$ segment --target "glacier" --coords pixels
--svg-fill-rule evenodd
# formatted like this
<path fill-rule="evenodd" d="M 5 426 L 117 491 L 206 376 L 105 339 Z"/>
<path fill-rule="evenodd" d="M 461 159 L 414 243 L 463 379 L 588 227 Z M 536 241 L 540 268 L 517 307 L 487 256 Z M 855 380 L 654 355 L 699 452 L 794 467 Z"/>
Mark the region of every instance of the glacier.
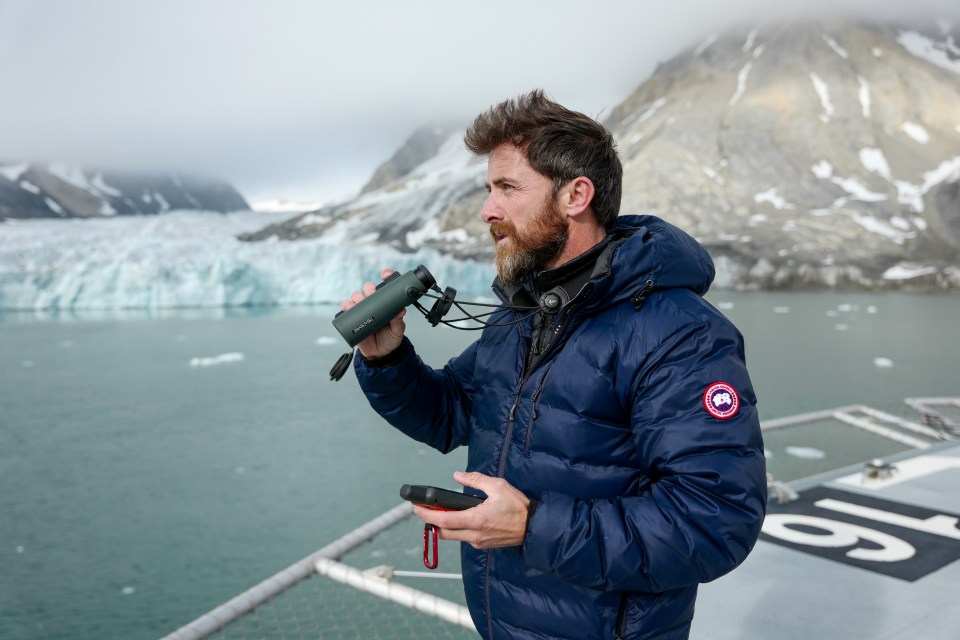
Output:
<path fill-rule="evenodd" d="M 236 236 L 288 218 L 290 213 L 239 212 L 227 214 L 191 211 L 175 211 L 157 215 L 78 220 L 10 220 L 0 223 L 0 310 L 102 310 L 336 304 L 366 281 L 378 281 L 383 266 L 403 272 L 423 263 L 442 287 L 456 287 L 459 299 L 490 298 L 495 271 L 492 264 L 459 259 L 426 248 L 409 254 L 376 243 L 337 235 L 293 242 L 242 242 Z"/>

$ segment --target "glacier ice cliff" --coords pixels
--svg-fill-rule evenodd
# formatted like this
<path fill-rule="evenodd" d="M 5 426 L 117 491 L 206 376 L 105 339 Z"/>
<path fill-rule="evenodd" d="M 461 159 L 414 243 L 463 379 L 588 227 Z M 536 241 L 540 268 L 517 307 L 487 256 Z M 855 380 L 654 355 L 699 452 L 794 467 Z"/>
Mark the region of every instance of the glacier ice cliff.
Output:
<path fill-rule="evenodd" d="M 410 254 L 341 237 L 293 242 L 241 242 L 235 236 L 282 219 L 290 214 L 242 212 L 217 216 L 191 211 L 179 211 L 157 216 L 86 220 L 25 220 L 0 222 L 0 310 L 102 310 L 275 305 L 307 305 L 339 302 L 366 280 L 378 281 L 381 267 L 390 266 L 402 272 L 422 263 L 432 272 L 440 285 L 457 287 L 460 298 L 492 296 L 489 286 L 494 276 L 493 265 L 454 258 L 429 248 Z"/>

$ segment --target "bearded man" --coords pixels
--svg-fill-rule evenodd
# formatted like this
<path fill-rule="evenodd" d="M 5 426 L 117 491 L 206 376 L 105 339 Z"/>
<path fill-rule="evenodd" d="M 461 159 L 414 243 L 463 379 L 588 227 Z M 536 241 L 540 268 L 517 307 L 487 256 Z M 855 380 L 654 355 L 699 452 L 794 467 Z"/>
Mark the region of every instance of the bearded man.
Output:
<path fill-rule="evenodd" d="M 765 463 L 754 392 L 746 369 L 742 337 L 733 325 L 702 298 L 715 275 L 711 259 L 695 239 L 653 216 L 618 216 L 623 172 L 610 134 L 600 124 L 533 91 L 479 115 L 464 138 L 471 152 L 488 156 L 487 199 L 480 213 L 495 241 L 498 276 L 492 286 L 503 304 L 479 339 L 440 371 L 425 366 L 404 334 L 403 313 L 360 345 L 354 368 L 371 406 L 397 429 L 443 452 L 468 445 L 468 469 L 453 476 L 472 495 L 487 495 L 482 505 L 458 513 L 415 508 L 416 516 L 439 528 L 441 538 L 460 541 L 466 598 L 474 622 L 483 638 L 584 639 L 592 638 L 679 639 L 689 635 L 698 584 L 726 574 L 747 556 L 759 534 L 766 503 Z M 345 310 L 374 291 L 371 282 L 341 305 Z"/>

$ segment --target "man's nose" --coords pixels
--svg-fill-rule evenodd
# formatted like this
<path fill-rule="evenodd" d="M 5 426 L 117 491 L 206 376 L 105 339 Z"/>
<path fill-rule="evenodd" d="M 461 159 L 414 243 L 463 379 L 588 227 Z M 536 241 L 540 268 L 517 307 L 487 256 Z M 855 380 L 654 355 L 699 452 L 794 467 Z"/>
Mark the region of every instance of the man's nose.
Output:
<path fill-rule="evenodd" d="M 493 194 L 490 194 L 485 201 L 480 213 L 481 219 L 487 224 L 504 219 L 502 211 L 493 203 L 492 198 Z"/>

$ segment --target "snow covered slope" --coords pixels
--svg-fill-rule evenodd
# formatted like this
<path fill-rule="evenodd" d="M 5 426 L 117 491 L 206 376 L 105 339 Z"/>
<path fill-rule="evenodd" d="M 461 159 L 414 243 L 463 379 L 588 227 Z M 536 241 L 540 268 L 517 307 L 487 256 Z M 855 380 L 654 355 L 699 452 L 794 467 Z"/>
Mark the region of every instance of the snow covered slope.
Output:
<path fill-rule="evenodd" d="M 615 135 L 624 167 L 623 213 L 655 213 L 679 225 L 704 243 L 718 264 L 717 286 L 774 289 L 839 287 L 943 289 L 960 288 L 960 46 L 960 30 L 942 22 L 928 31 L 866 24 L 811 24 L 750 27 L 724 34 L 711 34 L 661 67 L 612 112 L 606 123 Z M 489 260 L 493 249 L 478 214 L 483 198 L 483 165 L 472 164 L 457 134 L 451 135 L 432 158 L 373 191 L 245 236 L 252 241 L 339 237 L 361 245 L 384 244 L 404 253 L 426 247 L 464 257 Z M 418 157 L 425 147 L 422 132 L 410 139 L 411 149 L 396 157 Z"/>

